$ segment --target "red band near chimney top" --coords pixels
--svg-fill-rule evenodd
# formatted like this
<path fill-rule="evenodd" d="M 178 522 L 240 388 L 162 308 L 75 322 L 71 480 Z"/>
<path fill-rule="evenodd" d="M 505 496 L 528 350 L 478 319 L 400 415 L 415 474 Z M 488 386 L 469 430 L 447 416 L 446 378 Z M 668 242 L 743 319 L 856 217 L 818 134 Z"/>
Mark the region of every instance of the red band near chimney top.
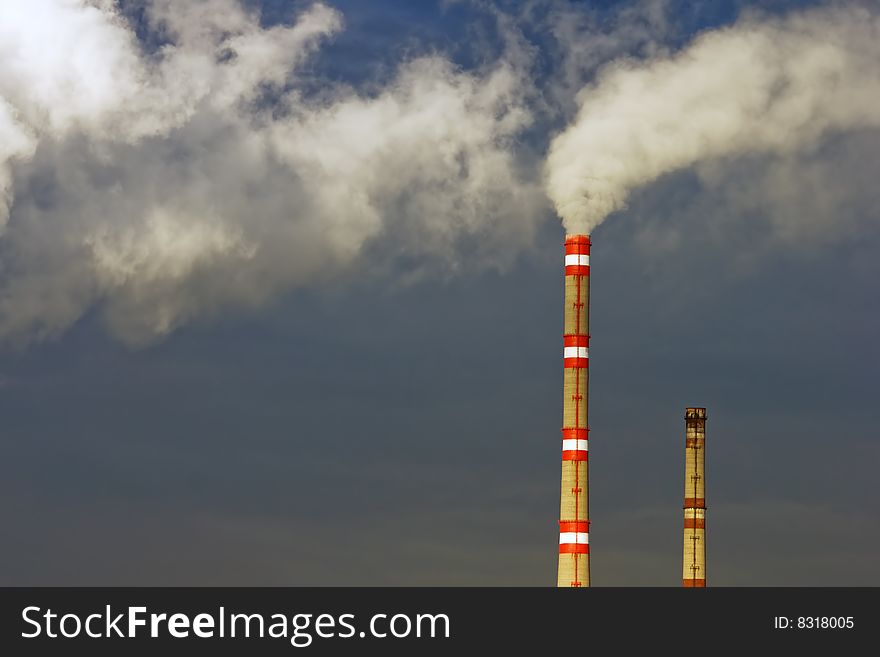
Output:
<path fill-rule="evenodd" d="M 588 239 L 584 242 L 566 242 L 565 247 L 565 255 L 569 256 L 576 255 L 589 255 L 591 246 L 591 245 Z"/>
<path fill-rule="evenodd" d="M 684 498 L 684 508 L 706 508 L 705 503 L 705 498 Z"/>
<path fill-rule="evenodd" d="M 697 518 L 684 518 L 684 528 L 701 529 L 705 529 L 705 519 Z"/>
<path fill-rule="evenodd" d="M 559 520 L 560 532 L 589 532 L 589 521 L 583 520 L 567 521 Z"/>
<path fill-rule="evenodd" d="M 590 335 L 564 335 L 564 347 L 589 347 L 589 343 Z"/>
<path fill-rule="evenodd" d="M 565 543 L 559 545 L 559 553 L 589 554 L 589 545 L 581 543 Z"/>

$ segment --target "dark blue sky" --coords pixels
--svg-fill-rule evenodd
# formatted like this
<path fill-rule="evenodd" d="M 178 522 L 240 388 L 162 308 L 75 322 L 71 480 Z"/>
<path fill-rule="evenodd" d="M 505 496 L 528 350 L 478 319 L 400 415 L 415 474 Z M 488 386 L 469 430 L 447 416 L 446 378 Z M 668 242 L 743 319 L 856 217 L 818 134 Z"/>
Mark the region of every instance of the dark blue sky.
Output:
<path fill-rule="evenodd" d="M 57 339 L 0 353 L 0 497 L 1 584 L 552 585 L 555 575 L 561 405 L 562 227 L 548 212 L 535 242 L 506 272 L 487 272 L 467 266 L 456 276 L 401 287 L 359 272 L 292 292 L 259 311 L 228 313 L 189 324 L 158 344 L 134 351 L 109 338 L 94 312 Z M 880 583 L 877 406 L 879 232 L 874 211 L 857 233 L 830 234 L 807 244 L 764 243 L 762 219 L 718 230 L 690 200 L 697 181 L 685 171 L 651 185 L 593 234 L 591 334 L 591 552 L 595 586 L 679 584 L 685 405 L 707 406 L 708 567 L 711 585 L 876 585 Z M 463 3 L 333 2 L 346 16 L 347 29 L 321 53 L 321 75 L 367 84 L 413 48 L 450 52 L 465 67 L 478 57 L 462 40 L 482 14 Z M 805 3 L 682 2 L 672 15 L 683 42 L 696 31 L 729 23 L 745 5 L 779 12 Z M 283 21 L 291 2 L 264 2 L 265 22 Z M 675 243 L 650 242 L 667 228 Z M 611 3 L 591 3 L 601 17 Z M 723 194 L 702 196 L 723 205 Z"/>

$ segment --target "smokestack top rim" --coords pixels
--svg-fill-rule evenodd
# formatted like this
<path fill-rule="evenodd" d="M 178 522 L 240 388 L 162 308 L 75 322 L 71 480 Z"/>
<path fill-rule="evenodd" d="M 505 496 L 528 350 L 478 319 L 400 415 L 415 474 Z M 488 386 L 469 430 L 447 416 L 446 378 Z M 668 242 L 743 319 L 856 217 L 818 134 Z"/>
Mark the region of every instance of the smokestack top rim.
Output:
<path fill-rule="evenodd" d="M 589 235 L 583 234 L 575 234 L 573 235 L 566 235 L 565 242 L 566 245 L 575 244 L 582 244 L 591 245 L 591 239 Z"/>

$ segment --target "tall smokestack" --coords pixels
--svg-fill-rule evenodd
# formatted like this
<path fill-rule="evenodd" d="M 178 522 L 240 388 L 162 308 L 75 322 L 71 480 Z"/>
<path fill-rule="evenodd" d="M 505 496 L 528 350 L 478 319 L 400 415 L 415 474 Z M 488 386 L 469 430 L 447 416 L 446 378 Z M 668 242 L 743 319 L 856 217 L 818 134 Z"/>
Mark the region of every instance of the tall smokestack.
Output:
<path fill-rule="evenodd" d="M 705 436 L 706 408 L 688 407 L 685 414 L 686 432 L 683 561 L 683 570 L 682 581 L 684 587 L 706 587 L 705 505 Z"/>
<path fill-rule="evenodd" d="M 589 320 L 589 271 L 590 237 L 586 235 L 567 235 L 565 242 L 564 378 L 564 383 L 559 551 L 557 587 L 581 587 L 590 585 L 589 548 L 588 459 L 588 370 Z"/>

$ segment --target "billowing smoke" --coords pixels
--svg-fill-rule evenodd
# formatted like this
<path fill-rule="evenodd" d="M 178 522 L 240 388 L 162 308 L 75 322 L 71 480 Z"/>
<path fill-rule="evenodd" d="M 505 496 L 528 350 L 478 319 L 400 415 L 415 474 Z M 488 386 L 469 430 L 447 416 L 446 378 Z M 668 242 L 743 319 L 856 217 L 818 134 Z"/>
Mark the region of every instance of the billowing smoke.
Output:
<path fill-rule="evenodd" d="M 824 195 L 821 203 L 794 202 L 832 163 L 815 155 L 826 136 L 880 126 L 880 23 L 875 10 L 842 5 L 779 17 L 750 15 L 728 29 L 705 33 L 674 56 L 667 0 L 637 0 L 613 11 L 610 26 L 597 14 L 562 0 L 534 0 L 517 16 L 488 3 L 471 3 L 497 20 L 496 44 L 474 43 L 478 63 L 465 70 L 441 53 L 411 55 L 356 84 L 329 80 L 321 71 L 321 56 L 345 27 L 341 13 L 319 2 L 269 28 L 240 0 L 137 0 L 138 23 L 126 17 L 115 0 L 7 0 L 0 3 L 0 342 L 28 342 L 58 335 L 87 314 L 100 316 L 115 336 L 130 344 L 149 344 L 188 322 L 233 308 L 256 307 L 296 287 L 320 283 L 344 272 L 392 270 L 399 281 L 467 266 L 502 267 L 531 244 L 537 226 L 549 216 L 548 194 L 571 232 L 588 232 L 608 214 L 624 207 L 632 189 L 688 166 L 738 201 L 727 204 L 731 212 L 748 213 L 761 195 L 777 217 L 795 216 L 802 226 L 804 204 L 832 211 L 846 194 Z M 777 158 L 764 181 L 741 176 L 732 184 L 722 164 L 736 156 Z M 868 142 L 839 156 L 849 172 L 875 151 Z M 577 114 L 570 127 L 553 140 L 546 163 L 540 161 L 551 125 Z M 814 162 L 805 178 L 802 162 Z"/>
<path fill-rule="evenodd" d="M 393 232 L 395 252 L 388 255 L 409 263 L 452 262 L 461 240 L 479 245 L 481 263 L 502 264 L 518 241 L 527 245 L 546 202 L 535 176 L 515 153 L 514 144 L 533 119 L 527 100 L 531 90 L 521 52 L 503 56 L 484 66 L 465 72 L 439 54 L 408 58 L 382 82 L 361 90 L 317 78 L 310 66 L 323 44 L 344 28 L 341 14 L 318 2 L 284 25 L 267 27 L 238 0 L 144 1 L 144 26 L 159 44 L 148 48 L 112 0 L 7 0 L 0 7 L 0 339 L 27 341 L 56 335 L 95 308 L 116 336 L 131 344 L 149 343 L 192 319 L 232 306 L 255 306 L 285 290 L 356 267 L 370 241 Z"/>
<path fill-rule="evenodd" d="M 880 126 L 880 18 L 865 8 L 850 5 L 818 9 L 779 18 L 751 15 L 729 28 L 705 33 L 678 54 L 646 62 L 618 61 L 604 68 L 596 82 L 579 92 L 579 112 L 571 125 L 552 142 L 545 168 L 545 187 L 569 233 L 588 233 L 611 213 L 624 208 L 631 191 L 673 171 L 703 162 L 754 154 L 788 155 L 812 151 L 827 135 Z"/>

